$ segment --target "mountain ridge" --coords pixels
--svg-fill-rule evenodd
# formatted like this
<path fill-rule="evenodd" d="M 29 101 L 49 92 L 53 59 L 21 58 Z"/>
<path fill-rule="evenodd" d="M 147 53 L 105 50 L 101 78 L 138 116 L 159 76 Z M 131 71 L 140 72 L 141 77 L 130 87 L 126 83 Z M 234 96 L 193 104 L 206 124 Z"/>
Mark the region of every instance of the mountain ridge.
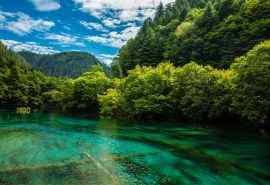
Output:
<path fill-rule="evenodd" d="M 18 53 L 21 56 L 26 60 L 26 62 L 32 65 L 33 69 L 40 71 L 49 76 L 62 77 L 70 77 L 72 78 L 77 77 L 90 70 L 92 66 L 97 65 L 101 65 L 105 71 L 108 71 L 108 67 L 105 64 L 98 60 L 95 56 L 91 54 L 86 52 L 74 51 L 69 51 L 53 54 L 39 54 L 28 51 L 23 51 Z"/>

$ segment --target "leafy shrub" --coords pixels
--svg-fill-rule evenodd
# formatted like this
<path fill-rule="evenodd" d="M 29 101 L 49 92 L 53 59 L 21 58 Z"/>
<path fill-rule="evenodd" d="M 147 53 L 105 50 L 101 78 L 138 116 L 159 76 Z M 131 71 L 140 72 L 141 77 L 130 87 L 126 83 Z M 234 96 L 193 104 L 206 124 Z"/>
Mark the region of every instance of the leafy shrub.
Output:
<path fill-rule="evenodd" d="M 237 76 L 234 82 L 235 84 L 233 100 L 233 107 L 236 112 L 240 114 L 244 117 L 252 121 L 259 121 L 263 123 L 269 121 L 270 107 L 270 41 L 265 41 L 255 47 L 244 56 L 236 59 L 236 63 L 231 68 L 236 72 Z"/>

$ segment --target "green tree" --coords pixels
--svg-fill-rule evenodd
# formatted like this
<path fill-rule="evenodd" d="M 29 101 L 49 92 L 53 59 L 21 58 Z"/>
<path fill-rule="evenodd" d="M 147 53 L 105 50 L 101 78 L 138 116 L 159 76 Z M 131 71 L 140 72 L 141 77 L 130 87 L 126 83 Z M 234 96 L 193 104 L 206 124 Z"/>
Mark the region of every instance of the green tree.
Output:
<path fill-rule="evenodd" d="M 7 49 L 1 42 L 0 45 L 0 84 L 1 88 L 0 93 L 0 102 L 2 106 L 23 106 L 30 107 L 35 110 L 36 109 L 42 109 L 43 103 L 42 93 L 47 90 L 48 90 L 47 79 L 44 75 L 38 72 L 32 70 L 30 66 L 24 60 L 24 59 L 12 51 Z"/>
<path fill-rule="evenodd" d="M 126 119 L 128 117 L 132 119 L 164 119 L 169 117 L 171 112 L 172 108 L 170 103 L 169 94 L 172 88 L 170 79 L 175 69 L 172 64 L 166 63 L 160 64 L 157 68 L 149 67 L 142 67 L 138 66 L 133 70 L 129 71 L 129 75 L 121 81 L 121 83 L 116 86 L 117 88 L 109 90 L 105 95 L 100 97 L 100 100 L 102 107 L 101 109 L 103 114 L 111 116 L 113 115 L 120 116 L 126 115 Z M 118 112 L 122 109 L 122 114 Z"/>
<path fill-rule="evenodd" d="M 202 121 L 213 120 L 219 118 L 224 117 L 229 114 L 229 110 L 231 98 L 231 87 L 232 89 L 231 81 L 233 74 L 229 71 L 222 71 L 216 70 L 208 66 L 204 67 L 199 65 L 195 63 L 191 63 L 186 65 L 181 68 L 177 68 L 173 80 L 173 89 L 171 93 L 171 97 L 173 101 L 178 115 L 183 118 L 190 120 L 197 121 Z"/>
<path fill-rule="evenodd" d="M 223 68 L 228 69 L 236 57 L 240 57 L 260 42 L 270 38 L 270 5 L 269 1 L 261 0 L 201 0 L 176 0 L 175 4 L 170 4 L 162 9 L 165 18 L 162 24 L 158 23 L 149 19 L 144 23 L 143 27 L 134 39 L 129 42 L 120 50 L 118 61 L 122 67 L 124 75 L 127 75 L 127 71 L 135 68 L 136 65 L 156 66 L 165 60 L 169 61 L 178 66 L 183 66 L 191 61 L 195 61 L 199 64 L 206 65 L 210 65 L 217 68 Z M 157 12 L 160 12 L 160 6 Z"/>
<path fill-rule="evenodd" d="M 72 97 L 73 101 L 72 102 L 71 109 L 76 112 L 85 111 L 83 112 L 88 112 L 89 114 L 94 113 L 98 113 L 99 109 L 98 99 L 98 95 L 101 94 L 105 93 L 108 88 L 109 88 L 111 84 L 110 80 L 106 75 L 101 66 L 94 66 L 96 67 L 92 67 L 91 71 L 83 74 L 82 76 L 76 79 L 71 83 L 75 86 L 73 86 L 74 89 L 72 93 Z"/>
<path fill-rule="evenodd" d="M 233 64 L 232 69 L 238 74 L 234 82 L 235 84 L 233 100 L 233 109 L 243 117 L 248 119 L 252 121 L 258 122 L 265 123 L 269 121 L 270 107 L 270 60 L 270 40 L 263 42 L 255 47 L 244 56 L 237 59 L 235 64 Z"/>
<path fill-rule="evenodd" d="M 153 22 L 156 24 L 161 24 L 161 26 L 164 22 L 164 17 L 165 19 L 164 15 L 165 11 L 164 13 L 164 7 L 162 3 L 161 1 L 156 10 L 156 11 Z"/>
<path fill-rule="evenodd" d="M 124 79 L 113 79 L 112 82 L 112 88 L 110 88 L 105 92 L 107 93 L 98 96 L 98 100 L 101 108 L 100 107 L 100 111 L 101 115 L 106 117 L 113 118 L 113 117 L 120 118 L 124 117 L 127 115 L 125 110 L 123 108 L 123 102 L 124 100 L 121 93 L 120 86 L 124 83 Z"/>

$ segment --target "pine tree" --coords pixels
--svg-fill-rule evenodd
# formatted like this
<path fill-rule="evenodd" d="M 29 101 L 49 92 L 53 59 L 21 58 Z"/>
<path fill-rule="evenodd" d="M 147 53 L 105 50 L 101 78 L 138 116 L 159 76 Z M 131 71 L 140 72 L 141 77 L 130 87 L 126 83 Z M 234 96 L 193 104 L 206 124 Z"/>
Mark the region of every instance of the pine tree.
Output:
<path fill-rule="evenodd" d="M 157 8 L 154 18 L 154 21 L 153 22 L 157 24 L 163 24 L 164 18 L 164 7 L 161 1 Z"/>

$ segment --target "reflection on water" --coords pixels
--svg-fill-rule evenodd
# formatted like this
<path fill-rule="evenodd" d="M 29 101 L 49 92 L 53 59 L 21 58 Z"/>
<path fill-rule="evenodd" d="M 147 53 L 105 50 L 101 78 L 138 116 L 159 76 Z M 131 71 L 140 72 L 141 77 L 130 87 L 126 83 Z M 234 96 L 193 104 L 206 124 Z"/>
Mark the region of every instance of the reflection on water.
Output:
<path fill-rule="evenodd" d="M 143 126 L 143 124 L 127 124 L 114 121 L 97 121 L 54 115 L 41 114 L 19 115 L 5 112 L 0 114 L 0 185 L 115 185 L 122 184 L 127 185 L 230 185 L 263 185 L 270 184 L 270 163 L 269 138 L 262 138 L 251 135 L 221 133 L 211 129 L 157 125 L 153 126 Z"/>

